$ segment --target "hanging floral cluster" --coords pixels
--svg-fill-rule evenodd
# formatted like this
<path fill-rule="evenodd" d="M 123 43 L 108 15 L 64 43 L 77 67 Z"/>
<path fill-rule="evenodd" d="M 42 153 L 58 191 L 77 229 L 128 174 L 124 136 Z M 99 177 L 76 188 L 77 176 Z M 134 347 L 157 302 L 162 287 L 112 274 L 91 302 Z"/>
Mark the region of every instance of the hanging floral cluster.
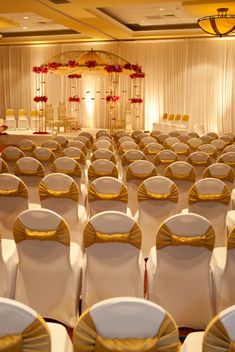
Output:
<path fill-rule="evenodd" d="M 144 78 L 145 77 L 145 73 L 143 72 L 136 72 L 132 74 L 131 73 L 130 78 L 133 79 L 140 78 Z"/>
<path fill-rule="evenodd" d="M 48 71 L 48 67 L 46 66 L 34 66 L 32 70 L 33 70 L 34 73 L 47 73 Z"/>
<path fill-rule="evenodd" d="M 78 79 L 82 77 L 81 74 L 71 74 L 67 76 L 69 77 L 67 78 L 74 79 L 72 78 Z"/>
<path fill-rule="evenodd" d="M 142 98 L 138 98 L 134 97 L 136 98 L 131 98 L 129 99 L 131 103 L 143 103 L 143 99 Z"/>
<path fill-rule="evenodd" d="M 35 101 L 33 102 L 40 103 L 38 102 L 46 103 L 48 99 L 47 96 L 35 96 L 33 100 Z"/>
<path fill-rule="evenodd" d="M 69 60 L 66 65 L 67 66 L 73 68 L 73 67 L 77 67 L 78 65 L 78 63 L 74 60 Z"/>
<path fill-rule="evenodd" d="M 51 62 L 47 64 L 48 69 L 56 69 L 62 66 L 62 64 L 57 62 Z"/>
<path fill-rule="evenodd" d="M 119 101 L 120 100 L 120 96 L 117 96 L 113 95 L 115 96 L 109 95 L 106 97 L 106 101 L 109 102 L 115 102 L 115 103 Z"/>
<path fill-rule="evenodd" d="M 107 65 L 103 68 L 109 73 L 113 72 L 117 72 L 119 73 L 123 71 L 123 67 L 121 65 L 117 64 L 118 65 Z"/>
<path fill-rule="evenodd" d="M 80 103 L 80 99 L 81 100 L 79 97 L 75 96 L 70 96 L 69 98 L 68 96 L 68 101 L 71 102 L 75 102 Z"/>
<path fill-rule="evenodd" d="M 85 62 L 85 65 L 89 68 L 93 68 L 97 66 L 97 62 L 94 60 L 89 60 Z"/>

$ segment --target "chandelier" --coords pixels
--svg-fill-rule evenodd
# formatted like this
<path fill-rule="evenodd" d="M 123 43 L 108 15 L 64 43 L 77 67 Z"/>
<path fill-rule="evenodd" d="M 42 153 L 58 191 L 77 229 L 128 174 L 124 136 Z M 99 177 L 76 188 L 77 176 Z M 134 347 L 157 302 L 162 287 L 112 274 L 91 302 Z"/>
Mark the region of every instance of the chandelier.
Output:
<path fill-rule="evenodd" d="M 199 25 L 202 30 L 211 35 L 220 36 L 220 37 L 225 36 L 231 34 L 235 34 L 235 15 L 231 15 L 227 14 L 228 8 L 218 8 L 217 10 L 218 14 L 209 16 L 202 17 L 198 20 L 197 24 Z"/>

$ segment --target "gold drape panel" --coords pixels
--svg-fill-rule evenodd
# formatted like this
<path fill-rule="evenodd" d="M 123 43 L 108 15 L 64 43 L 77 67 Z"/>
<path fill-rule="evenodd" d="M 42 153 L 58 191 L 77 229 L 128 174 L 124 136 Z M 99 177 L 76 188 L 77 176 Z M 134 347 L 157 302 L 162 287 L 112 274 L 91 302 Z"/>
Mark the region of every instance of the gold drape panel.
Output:
<path fill-rule="evenodd" d="M 121 201 L 127 203 L 128 199 L 128 193 L 126 188 L 123 184 L 121 187 L 119 193 L 114 194 L 104 193 L 100 193 L 96 191 L 94 184 L 91 184 L 88 189 L 88 198 L 89 202 L 91 202 L 97 200 L 114 200 Z"/>
<path fill-rule="evenodd" d="M 72 176 L 81 177 L 81 169 L 78 163 L 76 163 L 74 169 L 72 170 L 59 168 L 53 163 L 51 167 L 51 173 L 62 173 L 68 175 L 72 177 Z"/>
<path fill-rule="evenodd" d="M 0 189 L 0 196 L 15 197 L 21 197 L 27 199 L 28 199 L 28 192 L 25 185 L 23 181 L 20 181 L 18 184 L 18 188 L 16 189 L 8 189 L 10 190 L 4 189 Z"/>
<path fill-rule="evenodd" d="M 80 317 L 75 327 L 73 338 L 75 352 L 113 352 L 157 352 L 177 352 L 179 347 L 177 327 L 168 314 L 166 313 L 158 331 L 155 336 L 144 339 L 142 338 L 118 338 L 112 339 L 101 336 L 97 333 L 95 325 L 89 313 L 88 309 Z"/>
<path fill-rule="evenodd" d="M 206 160 L 193 160 L 190 156 L 186 159 L 186 163 L 187 162 L 194 166 L 206 166 L 206 167 L 210 165 L 211 165 L 211 160 L 209 158 Z"/>
<path fill-rule="evenodd" d="M 151 172 L 147 173 L 136 173 L 132 171 L 131 167 L 128 167 L 126 173 L 126 180 L 128 181 L 132 179 L 143 179 L 143 180 L 153 176 L 157 176 L 157 172 L 156 168 L 153 168 Z"/>
<path fill-rule="evenodd" d="M 73 159 L 79 163 L 84 164 L 86 163 L 85 155 L 81 152 L 83 151 L 81 151 L 80 155 L 74 155 L 76 156 L 70 155 L 68 155 L 64 152 L 62 152 L 62 155 L 68 157 L 72 158 Z"/>
<path fill-rule="evenodd" d="M 233 170 L 228 170 L 230 171 L 226 174 L 228 175 L 220 175 L 212 176 L 209 168 L 204 171 L 203 178 L 208 178 L 213 177 L 217 179 L 219 179 L 223 181 L 235 182 L 234 181 L 234 174 Z"/>
<path fill-rule="evenodd" d="M 146 157 L 144 156 L 141 157 L 141 159 L 129 159 L 125 156 L 127 155 L 123 155 L 122 160 L 121 158 L 122 166 L 130 165 L 132 162 L 139 160 L 146 160 Z"/>
<path fill-rule="evenodd" d="M 7 164 L 3 159 L 0 164 L 1 170 L 0 172 L 3 173 L 9 173 L 9 169 Z"/>
<path fill-rule="evenodd" d="M 91 223 L 92 222 L 88 222 L 84 230 L 83 238 L 84 240 L 84 247 L 86 248 L 91 246 L 96 243 L 108 243 L 112 242 L 123 243 L 127 243 L 137 248 L 141 248 L 141 231 L 138 224 L 136 223 L 135 223 L 129 233 L 114 233 L 110 234 L 97 232 L 96 230 Z"/>
<path fill-rule="evenodd" d="M 228 205 L 230 201 L 231 197 L 230 192 L 227 186 L 225 186 L 221 194 L 202 194 L 198 193 L 197 189 L 195 185 L 193 185 L 189 191 L 189 204 L 192 204 L 196 202 L 219 202 Z"/>
<path fill-rule="evenodd" d="M 98 171 L 94 169 L 92 165 L 90 165 L 88 169 L 88 178 L 96 177 L 96 178 L 104 176 L 108 176 L 116 178 L 118 178 L 118 171 L 115 165 L 114 166 L 112 170 L 108 171 Z"/>
<path fill-rule="evenodd" d="M 215 238 L 215 234 L 214 230 L 212 226 L 209 226 L 205 234 L 203 234 L 199 236 L 180 236 L 173 233 L 171 231 L 165 223 L 163 223 L 160 227 L 157 234 L 156 241 L 156 247 L 157 249 L 161 249 L 167 246 L 183 246 L 188 245 L 186 246 L 200 247 L 204 247 L 212 251 L 214 247 Z"/>
<path fill-rule="evenodd" d="M 68 227 L 64 220 L 61 220 L 61 221 L 56 229 L 44 231 L 40 231 L 37 229 L 27 228 L 24 226 L 19 218 L 17 218 L 14 224 L 13 229 L 13 233 L 16 244 L 24 240 L 31 240 L 54 241 L 59 242 L 67 246 L 71 245 L 70 244 L 70 236 Z"/>
<path fill-rule="evenodd" d="M 43 200 L 51 197 L 60 198 L 69 198 L 74 201 L 77 202 L 78 202 L 79 198 L 79 192 L 78 187 L 75 182 L 72 182 L 69 189 L 67 190 L 53 190 L 48 188 L 46 184 L 42 181 L 41 182 L 39 185 L 39 192 L 40 200 Z"/>
<path fill-rule="evenodd" d="M 38 168 L 35 170 L 27 170 L 20 168 L 18 164 L 15 164 L 14 171 L 15 175 L 20 176 L 38 176 L 43 178 L 44 176 L 44 169 L 42 165 L 38 165 Z"/>
<path fill-rule="evenodd" d="M 42 317 L 38 315 L 36 319 L 20 334 L 16 335 L 9 335 L 0 337 L 0 351 L 9 352 L 40 352 L 38 351 L 46 352 L 50 352 L 51 348 L 50 333 L 45 321 L 44 321 Z"/>
<path fill-rule="evenodd" d="M 164 176 L 171 179 L 172 180 L 181 180 L 186 181 L 195 182 L 196 176 L 196 174 L 194 169 L 191 170 L 190 173 L 183 174 L 179 174 L 175 173 L 169 168 L 168 167 L 165 171 L 165 172 Z"/>
<path fill-rule="evenodd" d="M 203 341 L 203 352 L 235 352 L 235 342 L 231 340 L 223 324 L 218 318 L 218 315 L 211 320 L 206 329 Z"/>
<path fill-rule="evenodd" d="M 174 159 L 160 159 L 158 155 L 156 155 L 156 157 L 154 159 L 154 165 L 157 166 L 158 166 L 162 164 L 170 164 L 179 160 L 179 158 L 177 154 Z"/>
<path fill-rule="evenodd" d="M 169 200 L 173 202 L 177 202 L 178 200 L 178 191 L 176 185 L 174 184 L 170 187 L 170 191 L 167 193 L 157 193 L 149 192 L 146 188 L 144 183 L 142 183 L 139 188 L 138 193 L 138 201 L 153 200 Z"/>

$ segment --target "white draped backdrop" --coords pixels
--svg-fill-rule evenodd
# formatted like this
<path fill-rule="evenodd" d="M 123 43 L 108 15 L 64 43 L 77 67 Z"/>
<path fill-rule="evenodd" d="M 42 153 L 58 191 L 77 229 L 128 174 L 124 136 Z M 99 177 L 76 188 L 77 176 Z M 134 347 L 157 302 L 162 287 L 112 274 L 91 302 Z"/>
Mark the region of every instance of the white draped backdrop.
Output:
<path fill-rule="evenodd" d="M 104 50 L 120 56 L 133 64 L 138 63 L 146 74 L 144 81 L 144 92 L 143 119 L 140 123 L 140 128 L 151 129 L 153 122 L 158 122 L 164 112 L 172 113 L 189 114 L 191 127 L 195 124 L 203 124 L 206 131 L 214 131 L 219 133 L 230 132 L 235 133 L 235 38 L 215 38 L 211 39 L 190 39 L 131 42 L 75 44 L 56 44 L 36 46 L 0 46 L 0 101 L 1 117 L 3 117 L 6 108 L 12 108 L 16 111 L 21 108 L 32 109 L 36 107 L 33 98 L 36 94 L 35 89 L 35 75 L 32 71 L 32 67 L 43 63 L 60 52 L 74 50 Z M 105 77 L 93 75 L 83 77 L 79 95 L 86 98 L 80 102 L 78 109 L 82 127 L 93 128 L 105 128 L 105 119 L 107 115 L 107 104 L 103 97 L 107 88 Z M 54 74 L 48 74 L 46 88 L 48 103 L 52 103 L 56 119 L 59 102 L 66 101 L 69 94 L 69 88 L 68 79 Z M 128 107 L 128 98 L 131 98 L 130 91 L 130 80 L 122 75 L 120 87 L 119 117 L 123 118 Z M 66 102 L 68 110 L 70 103 Z"/>

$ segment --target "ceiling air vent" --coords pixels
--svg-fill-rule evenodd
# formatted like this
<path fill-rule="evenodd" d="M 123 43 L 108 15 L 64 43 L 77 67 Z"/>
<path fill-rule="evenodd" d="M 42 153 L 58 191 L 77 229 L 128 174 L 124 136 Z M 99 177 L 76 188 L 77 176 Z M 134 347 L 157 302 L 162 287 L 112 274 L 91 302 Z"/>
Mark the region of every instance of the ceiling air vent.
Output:
<path fill-rule="evenodd" d="M 51 2 L 55 4 L 63 4 L 70 3 L 70 1 L 66 0 L 48 0 Z"/>

